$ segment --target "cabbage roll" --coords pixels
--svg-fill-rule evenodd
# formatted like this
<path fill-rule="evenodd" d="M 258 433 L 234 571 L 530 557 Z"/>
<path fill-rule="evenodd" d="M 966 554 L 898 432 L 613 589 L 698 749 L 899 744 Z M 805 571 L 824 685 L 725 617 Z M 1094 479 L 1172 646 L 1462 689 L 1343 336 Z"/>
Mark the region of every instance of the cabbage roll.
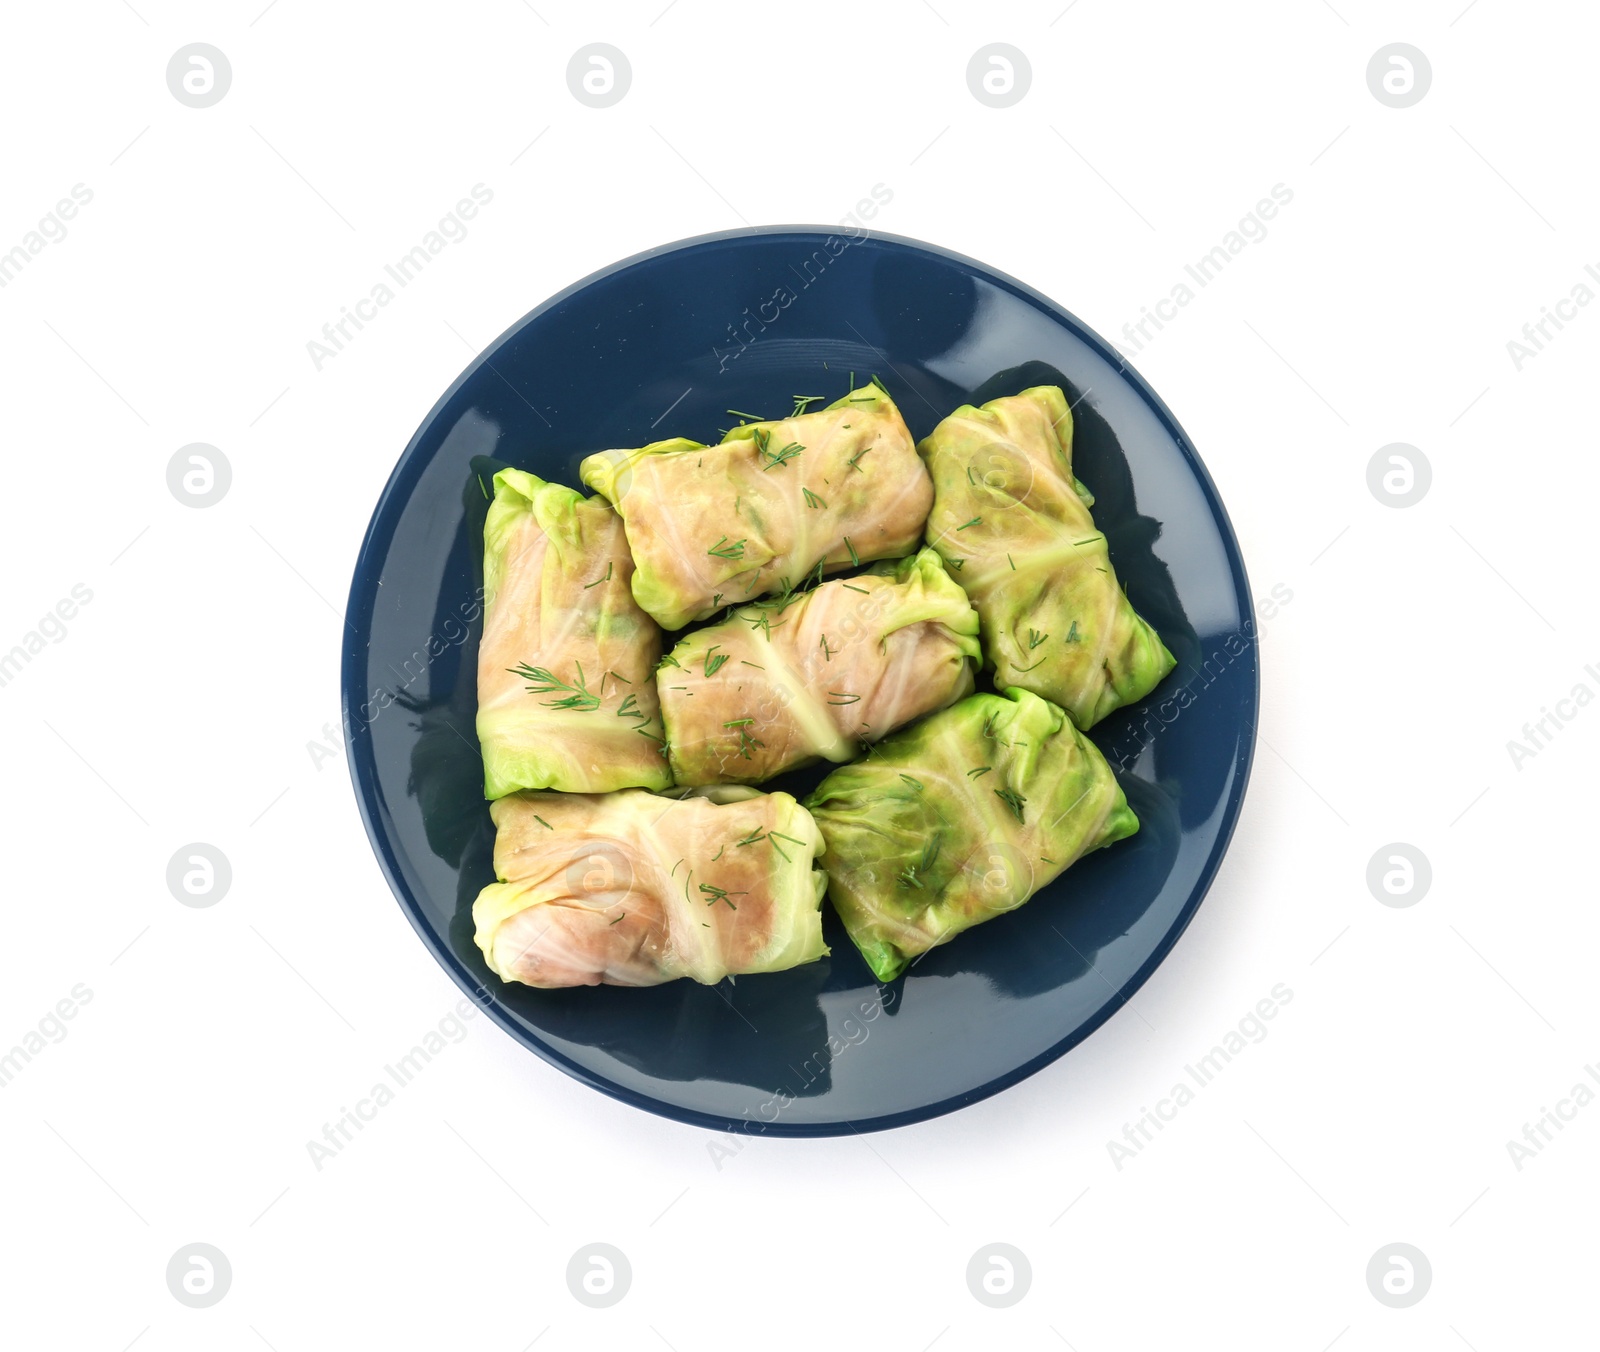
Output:
<path fill-rule="evenodd" d="M 665 797 L 634 789 L 599 795 L 520 793 L 498 800 L 489 809 L 497 830 L 493 861 L 497 882 L 484 888 L 474 903 L 475 940 L 491 970 L 504 980 L 545 988 L 590 985 L 647 986 L 685 977 L 713 985 L 725 976 L 782 970 L 826 956 L 819 916 L 825 876 L 812 865 L 823 843 L 811 816 L 791 795 L 727 786 L 680 797 Z"/>
<path fill-rule="evenodd" d="M 477 730 L 484 762 L 485 796 L 493 800 L 520 788 L 597 792 L 633 786 L 661 788 L 671 786 L 652 671 L 661 651 L 660 629 L 636 604 L 630 586 L 634 568 L 620 519 L 606 503 L 513 468 L 494 475 L 494 495 L 484 527 L 484 630 L 479 652 Z"/>
<path fill-rule="evenodd" d="M 680 640 L 658 670 L 657 681 L 672 770 L 678 784 L 757 782 L 820 759 L 843 763 L 899 726 L 971 693 L 978 659 L 978 617 L 961 588 L 950 578 L 936 552 L 926 548 L 912 558 L 876 564 L 868 573 L 741 608 L 724 621 L 695 631 Z"/>
<path fill-rule="evenodd" d="M 970 927 L 1016 908 L 1084 854 L 1135 833 L 1139 824 L 1105 759 L 1056 705 L 1014 687 L 1000 695 L 976 694 L 883 741 L 866 759 L 832 772 L 806 800 L 827 844 L 823 862 L 829 878 L 829 894 L 852 939 L 879 980 L 892 981 L 919 955 Z"/>
<path fill-rule="evenodd" d="M 711 448 L 677 438 L 632 450 L 612 450 L 586 457 L 579 469 L 583 482 L 613 503 L 622 516 L 637 567 L 632 586 L 639 604 L 668 631 L 710 616 L 720 607 L 797 586 L 820 564 L 826 573 L 876 559 L 903 557 L 915 549 L 933 497 L 932 486 L 898 410 L 881 385 L 875 383 L 854 391 L 822 410 L 774 421 L 749 423 L 728 432 L 722 444 Z"/>
<path fill-rule="evenodd" d="M 1117 708 L 1146 696 L 1175 664 L 1158 634 L 1136 613 L 1116 580 L 1104 535 L 1096 530 L 1090 511 L 1094 496 L 1074 476 L 1071 459 L 1072 417 L 1061 389 L 1042 385 L 979 407 L 963 406 L 942 421 L 918 447 L 931 472 L 936 492 L 926 534 L 972 599 L 982 621 L 983 649 L 998 687 L 1018 686 L 1063 706 L 1080 729 L 1086 729 Z"/>

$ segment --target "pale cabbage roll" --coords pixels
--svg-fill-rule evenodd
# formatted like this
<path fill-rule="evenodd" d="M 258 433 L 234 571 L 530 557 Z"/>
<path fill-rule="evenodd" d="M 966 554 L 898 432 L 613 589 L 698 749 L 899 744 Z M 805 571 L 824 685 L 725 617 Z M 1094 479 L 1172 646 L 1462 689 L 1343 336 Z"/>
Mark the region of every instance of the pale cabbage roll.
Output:
<path fill-rule="evenodd" d="M 485 796 L 492 800 L 519 789 L 599 792 L 626 787 L 666 788 L 672 783 L 665 755 L 653 671 L 661 650 L 661 630 L 635 602 L 630 585 L 634 569 L 620 519 L 607 503 L 516 469 L 498 471 L 484 529 L 484 630 L 479 652 L 477 730 L 484 762 Z"/>
<path fill-rule="evenodd" d="M 779 420 L 749 423 L 729 431 L 720 446 L 708 447 L 679 438 L 633 450 L 611 450 L 586 457 L 579 469 L 583 482 L 611 501 L 622 516 L 636 564 L 632 590 L 640 605 L 668 631 L 710 616 L 721 607 L 797 586 L 821 564 L 824 573 L 879 559 L 902 557 L 916 548 L 933 496 L 931 483 L 896 405 L 877 383 L 855 390 L 824 409 Z"/>
<path fill-rule="evenodd" d="M 484 888 L 473 905 L 475 939 L 490 969 L 504 980 L 545 988 L 590 985 L 648 986 L 684 977 L 712 985 L 726 976 L 782 970 L 826 956 L 819 913 L 826 877 L 812 866 L 823 840 L 808 812 L 789 795 L 728 786 L 676 797 L 630 789 L 602 795 L 519 793 L 493 803 L 495 883 Z"/>
<path fill-rule="evenodd" d="M 810 590 L 742 607 L 722 622 L 694 631 L 679 641 L 656 673 L 673 774 L 678 784 L 754 783 L 816 760 L 848 761 L 901 725 L 971 693 L 978 658 L 978 617 L 961 588 L 950 578 L 936 552 L 926 548 L 908 559 L 878 563 L 867 574 L 826 582 Z"/>
<path fill-rule="evenodd" d="M 1105 759 L 1057 706 L 1015 687 L 1004 695 L 976 694 L 888 738 L 862 760 L 832 772 L 806 800 L 827 843 L 823 863 L 829 878 L 829 895 L 852 939 L 879 980 L 894 980 L 916 957 L 971 927 L 1015 909 L 1084 854 L 1135 833 L 1139 823 Z"/>
<path fill-rule="evenodd" d="M 1092 494 L 1074 475 L 1071 456 L 1073 418 L 1060 388 L 1041 385 L 976 408 L 966 404 L 944 419 L 918 447 L 932 474 L 936 495 L 927 526 L 927 542 L 939 551 L 981 616 L 984 653 L 998 687 L 1016 686 L 1037 693 L 1065 708 L 1079 728 L 1088 728 L 1115 709 L 1143 698 L 1174 667 L 1174 659 L 1153 628 L 1136 613 L 1112 571 L 1106 539 L 1091 519 Z"/>

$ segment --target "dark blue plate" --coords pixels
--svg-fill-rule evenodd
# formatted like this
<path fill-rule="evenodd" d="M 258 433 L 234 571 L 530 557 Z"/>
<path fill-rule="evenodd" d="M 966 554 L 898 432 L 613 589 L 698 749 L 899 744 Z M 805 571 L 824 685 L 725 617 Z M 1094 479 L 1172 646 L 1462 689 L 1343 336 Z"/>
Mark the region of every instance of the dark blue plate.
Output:
<path fill-rule="evenodd" d="M 1086 1038 L 1141 986 L 1194 915 L 1228 845 L 1249 775 L 1258 703 L 1257 647 L 1250 595 L 1236 540 L 1209 476 L 1169 410 L 1103 340 L 1039 293 L 970 259 L 912 240 L 791 227 L 735 231 L 664 246 L 597 273 L 533 310 L 474 361 L 428 415 L 403 454 L 376 508 L 354 572 L 342 672 L 345 727 L 356 794 L 377 856 L 406 915 L 443 968 L 520 1042 L 581 1081 L 636 1106 L 706 1127 L 802 1136 L 886 1128 L 949 1112 L 1019 1082 Z M 472 942 L 471 902 L 493 873 L 474 722 L 483 482 L 505 462 L 574 486 L 584 454 L 679 435 L 715 442 L 734 408 L 778 416 L 796 394 L 841 395 L 851 374 L 881 376 L 919 439 L 952 409 L 1046 382 L 1064 386 L 1076 410 L 1075 470 L 1097 496 L 1094 512 L 1130 598 L 1178 658 L 1177 668 L 1150 698 L 1093 729 L 1143 824 L 1135 837 L 1083 860 L 1021 908 L 932 951 L 898 982 L 879 987 L 830 912 L 825 925 L 833 956 L 802 968 L 705 987 L 683 980 L 653 989 L 588 988 L 552 993 L 499 983 Z"/>

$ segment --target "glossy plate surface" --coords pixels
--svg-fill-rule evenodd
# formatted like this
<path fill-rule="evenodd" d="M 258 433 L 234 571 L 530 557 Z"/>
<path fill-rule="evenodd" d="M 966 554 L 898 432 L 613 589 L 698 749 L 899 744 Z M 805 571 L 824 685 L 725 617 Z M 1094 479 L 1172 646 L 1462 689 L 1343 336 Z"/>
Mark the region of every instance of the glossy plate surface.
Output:
<path fill-rule="evenodd" d="M 375 851 L 403 910 L 444 969 L 520 1042 L 585 1083 L 639 1107 L 707 1127 L 817 1136 L 895 1126 L 957 1109 L 1017 1082 L 1079 1043 L 1134 993 L 1166 954 L 1198 907 L 1231 837 L 1248 777 L 1258 705 L 1257 645 L 1247 581 L 1232 530 L 1209 477 L 1172 414 L 1101 338 L 1034 290 L 968 259 L 911 240 L 793 227 L 741 231 L 684 241 L 616 264 L 538 307 L 477 358 L 430 413 L 405 451 L 376 509 L 353 576 L 342 679 L 346 734 L 356 793 Z M 1158 629 L 1179 664 L 1152 696 L 1093 729 L 1143 824 L 1136 837 L 1084 859 L 1022 907 L 933 951 L 897 982 L 880 988 L 828 909 L 824 928 L 833 956 L 800 969 L 703 987 L 684 980 L 648 990 L 601 988 L 548 992 L 501 984 L 472 943 L 471 901 L 491 878 L 492 837 L 474 728 L 484 482 L 504 463 L 574 486 L 584 454 L 679 435 L 715 443 L 736 408 L 781 417 L 795 394 L 842 395 L 851 374 L 881 376 L 918 439 L 953 409 L 1043 383 L 1061 384 L 1075 408 L 1075 471 L 1097 496 L 1094 513 L 1133 605 Z M 787 776 L 776 784 L 803 794 L 822 772 Z"/>

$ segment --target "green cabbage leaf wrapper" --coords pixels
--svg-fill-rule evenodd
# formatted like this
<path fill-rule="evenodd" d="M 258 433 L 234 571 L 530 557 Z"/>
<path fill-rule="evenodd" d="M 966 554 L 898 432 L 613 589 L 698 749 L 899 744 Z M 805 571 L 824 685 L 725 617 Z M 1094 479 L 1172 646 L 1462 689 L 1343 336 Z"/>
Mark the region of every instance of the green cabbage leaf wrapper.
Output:
<path fill-rule="evenodd" d="M 607 503 L 515 469 L 498 471 L 484 529 L 484 631 L 479 651 L 477 731 L 484 761 L 485 795 L 492 800 L 519 789 L 601 792 L 626 787 L 667 788 L 673 783 L 665 756 L 653 671 L 661 650 L 661 630 L 635 601 L 631 589 L 633 566 L 620 519 Z"/>
<path fill-rule="evenodd" d="M 867 573 L 742 608 L 722 622 L 694 631 L 679 641 L 656 674 L 673 773 L 678 784 L 754 783 L 820 759 L 843 763 L 900 726 L 971 693 L 979 657 L 978 617 L 961 588 L 949 577 L 935 550 L 925 549 L 905 560 L 875 564 Z"/>
<path fill-rule="evenodd" d="M 591 985 L 649 986 L 684 977 L 712 985 L 726 976 L 782 970 L 826 956 L 820 913 L 825 876 L 812 866 L 823 841 L 809 813 L 790 795 L 723 786 L 670 797 L 633 789 L 600 795 L 522 792 L 493 802 L 495 883 L 484 888 L 473 905 L 475 940 L 491 970 L 504 980 L 545 988 Z"/>
<path fill-rule="evenodd" d="M 1117 708 L 1145 697 L 1176 664 L 1154 629 L 1137 614 L 1116 580 L 1104 535 L 1096 529 L 1090 511 L 1094 497 L 1072 472 L 1072 417 L 1061 389 L 1044 385 L 976 407 L 964 405 L 942 421 L 918 448 L 933 477 L 936 492 L 926 534 L 971 598 L 981 618 L 984 652 L 998 687 L 1015 686 L 1039 694 L 1064 708 L 1084 730 Z"/>
<path fill-rule="evenodd" d="M 858 562 L 905 556 L 916 549 L 932 498 L 932 486 L 899 411 L 888 394 L 875 384 L 854 391 L 820 411 L 735 428 L 714 448 L 678 438 L 631 450 L 610 450 L 586 457 L 579 468 L 583 482 L 613 503 L 622 516 L 636 565 L 632 588 L 639 604 L 669 631 L 711 616 L 718 608 L 799 586 L 820 564 L 824 574 L 855 566 Z"/>
<path fill-rule="evenodd" d="M 1014 687 L 1000 695 L 976 694 L 884 740 L 866 759 L 833 771 L 806 800 L 827 844 L 823 862 L 829 878 L 829 895 L 852 940 L 880 981 L 894 980 L 916 957 L 971 927 L 1015 909 L 1081 856 L 1137 832 L 1138 822 L 1105 759 L 1056 705 Z"/>

